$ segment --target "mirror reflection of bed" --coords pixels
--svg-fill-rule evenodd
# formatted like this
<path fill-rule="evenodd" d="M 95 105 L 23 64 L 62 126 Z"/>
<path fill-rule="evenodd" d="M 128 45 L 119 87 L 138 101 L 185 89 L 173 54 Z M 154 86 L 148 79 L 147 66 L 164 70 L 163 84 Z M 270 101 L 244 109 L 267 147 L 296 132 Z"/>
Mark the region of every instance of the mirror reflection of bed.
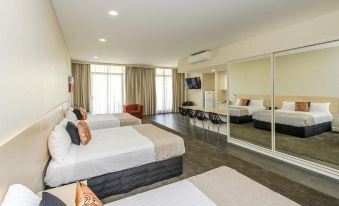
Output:
<path fill-rule="evenodd" d="M 334 168 L 339 168 L 339 52 L 339 42 L 325 44 L 293 50 L 275 54 L 274 91 L 275 150 L 284 153 Z M 271 58 L 263 56 L 232 63 L 228 66 L 230 95 L 230 136 L 234 138 L 267 148 L 271 148 L 271 129 L 273 114 L 271 100 L 272 89 Z M 262 107 L 254 109 L 254 105 Z"/>
<path fill-rule="evenodd" d="M 271 103 L 271 61 L 270 56 L 265 56 L 258 57 L 242 60 L 230 63 L 228 67 L 229 81 L 229 100 L 230 136 L 234 138 L 264 147 L 271 148 L 271 133 L 270 131 L 258 129 L 254 127 L 253 114 L 260 111 L 264 111 L 270 109 Z"/>
<path fill-rule="evenodd" d="M 275 77 L 275 104 L 278 109 L 275 114 L 276 130 L 276 150 L 296 156 L 331 167 L 339 168 L 339 126 L 336 121 L 338 117 L 339 105 L 339 44 L 334 42 L 315 46 L 298 49 L 276 54 L 275 60 L 276 64 Z"/>

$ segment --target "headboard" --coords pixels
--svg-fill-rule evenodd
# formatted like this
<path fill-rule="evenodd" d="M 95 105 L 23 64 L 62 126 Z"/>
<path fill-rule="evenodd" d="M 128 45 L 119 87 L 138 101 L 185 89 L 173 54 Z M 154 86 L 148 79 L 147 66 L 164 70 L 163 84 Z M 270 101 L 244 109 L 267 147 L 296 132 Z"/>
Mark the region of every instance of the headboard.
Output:
<path fill-rule="evenodd" d="M 0 203 L 7 191 L 8 187 L 12 184 L 18 183 L 23 184 L 31 189 L 35 192 L 41 191 L 43 188 L 43 172 L 46 164 L 50 156 L 47 147 L 48 138 L 55 125 L 61 121 L 64 116 L 64 114 L 68 107 L 68 102 L 64 101 L 37 120 L 9 139 L 5 142 L 0 143 L 0 175 L 1 179 L 0 184 Z"/>
<path fill-rule="evenodd" d="M 325 103 L 329 102 L 330 104 L 330 112 L 333 113 L 339 113 L 339 98 L 333 97 L 329 97 L 309 96 L 290 96 L 284 95 L 286 96 L 280 95 L 276 95 L 275 98 L 275 103 L 276 107 L 281 108 L 282 106 L 282 102 L 285 101 L 294 101 L 292 102 L 301 101 L 307 101 L 317 103 Z M 236 98 L 253 99 L 264 99 L 264 106 L 271 106 L 271 95 L 244 95 L 240 94 L 242 95 L 237 95 Z"/>
<path fill-rule="evenodd" d="M 275 103 L 276 107 L 281 108 L 282 106 L 282 102 L 285 101 L 294 101 L 292 102 L 301 101 L 307 101 L 315 103 L 325 103 L 329 102 L 330 104 L 330 112 L 333 113 L 338 113 L 339 111 L 339 98 L 333 97 L 328 97 L 310 96 L 276 96 L 275 99 Z"/>
<path fill-rule="evenodd" d="M 236 95 L 236 98 L 242 99 L 241 98 L 245 99 L 256 100 L 263 99 L 264 101 L 264 106 L 266 107 L 270 107 L 271 105 L 271 95 L 246 95 L 240 94 L 242 95 Z"/>

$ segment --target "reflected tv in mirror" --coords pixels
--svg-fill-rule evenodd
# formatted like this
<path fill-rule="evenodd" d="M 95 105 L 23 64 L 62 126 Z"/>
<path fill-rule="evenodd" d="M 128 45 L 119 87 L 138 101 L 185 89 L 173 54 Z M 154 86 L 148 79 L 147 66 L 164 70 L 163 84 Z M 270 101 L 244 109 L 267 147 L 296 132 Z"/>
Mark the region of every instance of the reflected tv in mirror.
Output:
<path fill-rule="evenodd" d="M 193 78 L 186 78 L 186 88 L 189 89 L 201 89 L 201 82 L 200 77 L 195 77 Z"/>

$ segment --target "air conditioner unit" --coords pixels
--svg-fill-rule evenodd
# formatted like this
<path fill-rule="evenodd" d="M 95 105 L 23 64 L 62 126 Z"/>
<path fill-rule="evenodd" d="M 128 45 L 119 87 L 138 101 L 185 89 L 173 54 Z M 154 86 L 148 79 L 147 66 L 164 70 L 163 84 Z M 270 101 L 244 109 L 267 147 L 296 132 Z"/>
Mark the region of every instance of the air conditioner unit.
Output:
<path fill-rule="evenodd" d="M 212 55 L 212 52 L 210 51 L 201 51 L 196 53 L 195 53 L 191 55 L 190 55 L 188 59 L 189 63 L 193 64 L 194 63 L 206 61 L 211 59 Z"/>

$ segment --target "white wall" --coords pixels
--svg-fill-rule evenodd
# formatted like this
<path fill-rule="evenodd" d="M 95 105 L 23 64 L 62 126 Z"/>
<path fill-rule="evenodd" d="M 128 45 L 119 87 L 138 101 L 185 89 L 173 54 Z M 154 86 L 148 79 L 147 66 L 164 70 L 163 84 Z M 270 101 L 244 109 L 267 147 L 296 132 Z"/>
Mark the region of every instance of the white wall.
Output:
<path fill-rule="evenodd" d="M 63 101 L 68 99 L 67 86 L 67 77 L 71 72 L 71 61 L 52 4 L 49 0 L 9 0 L 7 1 L 0 1 L 0 6 L 1 10 L 0 15 L 0 79 L 0 98 L 1 102 L 0 119 L 0 141 L 8 138 L 25 127 L 33 122 L 39 117 L 56 106 Z"/>
<path fill-rule="evenodd" d="M 272 59 L 265 57 L 261 59 L 252 60 L 231 64 L 230 64 L 228 68 L 229 86 L 230 97 L 233 97 L 235 95 L 271 95 L 271 76 L 272 78 L 271 71 L 271 60 Z"/>
<path fill-rule="evenodd" d="M 223 64 L 231 60 L 259 55 L 281 50 L 293 48 L 314 43 L 318 43 L 322 41 L 333 40 L 339 38 L 339 28 L 338 24 L 339 14 L 339 10 L 322 16 L 298 23 L 273 31 L 237 42 L 229 45 L 223 46 L 213 51 L 214 57 L 210 60 L 205 62 L 193 64 L 189 64 L 187 56 L 180 59 L 178 63 L 179 72 L 185 72 L 201 70 L 205 69 L 208 70 L 213 66 Z"/>
<path fill-rule="evenodd" d="M 313 51 L 299 53 L 282 56 L 276 58 L 276 70 L 275 74 L 276 78 L 275 87 L 277 95 L 294 96 L 305 96 L 328 97 L 339 97 L 339 47 L 333 47 L 335 48 L 330 48 Z"/>
<path fill-rule="evenodd" d="M 275 91 L 276 95 L 285 96 L 302 96 L 325 97 L 339 97 L 339 85 L 338 81 L 339 73 L 339 47 L 335 47 L 320 50 L 297 53 L 276 57 L 275 84 Z M 229 64 L 228 70 L 230 85 L 230 94 L 236 93 L 235 94 L 258 95 L 267 95 L 271 94 L 272 87 L 271 84 L 271 59 L 269 58 L 262 59 L 250 60 L 238 63 Z"/>

